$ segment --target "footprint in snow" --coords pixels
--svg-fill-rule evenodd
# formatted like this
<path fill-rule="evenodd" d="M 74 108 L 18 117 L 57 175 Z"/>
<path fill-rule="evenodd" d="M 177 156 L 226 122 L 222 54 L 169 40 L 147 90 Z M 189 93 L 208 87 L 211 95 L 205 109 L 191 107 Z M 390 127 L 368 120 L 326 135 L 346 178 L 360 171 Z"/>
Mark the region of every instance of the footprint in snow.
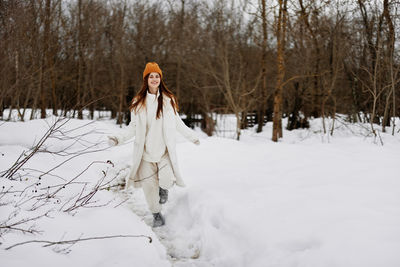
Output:
<path fill-rule="evenodd" d="M 172 263 L 176 266 L 182 266 L 181 263 L 185 266 L 204 266 L 198 260 L 201 254 L 200 239 L 200 231 L 195 231 L 195 220 L 192 215 L 189 206 L 188 196 L 186 192 L 177 191 L 174 188 L 170 190 L 169 199 L 167 203 L 163 205 L 162 213 L 165 217 L 166 223 L 163 227 L 153 228 L 153 232 L 156 234 L 160 241 L 165 247 Z M 123 193 L 125 198 L 130 198 L 126 203 L 130 209 L 144 221 L 148 225 L 152 228 L 153 217 L 148 209 L 142 190 L 135 190 Z"/>

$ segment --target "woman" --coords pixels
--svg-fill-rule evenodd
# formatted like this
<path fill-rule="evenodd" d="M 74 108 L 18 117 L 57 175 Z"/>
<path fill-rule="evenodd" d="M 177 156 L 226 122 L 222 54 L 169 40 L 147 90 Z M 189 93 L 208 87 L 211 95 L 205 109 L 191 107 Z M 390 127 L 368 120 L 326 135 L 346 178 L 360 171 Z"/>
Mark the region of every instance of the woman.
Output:
<path fill-rule="evenodd" d="M 127 178 L 126 183 L 127 188 L 133 184 L 134 187 L 142 187 L 148 206 L 154 217 L 153 223 L 153 227 L 161 226 L 165 224 L 165 220 L 161 213 L 161 204 L 164 204 L 168 198 L 168 191 L 175 183 L 179 186 L 185 186 L 179 171 L 175 145 L 176 131 L 178 131 L 187 139 L 198 145 L 200 144 L 199 140 L 195 133 L 183 123 L 177 112 L 178 110 L 177 100 L 173 94 L 165 85 L 162 78 L 162 72 L 157 63 L 149 61 L 146 65 L 143 75 L 143 84 L 141 89 L 133 99 L 130 107 L 131 113 L 131 122 L 119 135 L 113 136 L 109 136 L 109 142 L 113 145 L 118 145 L 135 136 L 133 151 L 133 163 L 131 167 L 131 171 Z"/>

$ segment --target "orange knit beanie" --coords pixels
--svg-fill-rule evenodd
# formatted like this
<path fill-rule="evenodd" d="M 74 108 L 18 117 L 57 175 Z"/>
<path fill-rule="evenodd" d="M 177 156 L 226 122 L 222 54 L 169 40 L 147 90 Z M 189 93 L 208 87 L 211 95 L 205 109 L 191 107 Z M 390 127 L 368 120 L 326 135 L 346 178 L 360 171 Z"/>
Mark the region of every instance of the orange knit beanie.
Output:
<path fill-rule="evenodd" d="M 160 78 L 162 78 L 162 72 L 160 68 L 156 62 L 149 62 L 148 64 L 147 62 L 145 69 L 143 73 L 143 80 L 146 76 L 147 75 L 152 72 L 156 72 L 160 74 Z"/>

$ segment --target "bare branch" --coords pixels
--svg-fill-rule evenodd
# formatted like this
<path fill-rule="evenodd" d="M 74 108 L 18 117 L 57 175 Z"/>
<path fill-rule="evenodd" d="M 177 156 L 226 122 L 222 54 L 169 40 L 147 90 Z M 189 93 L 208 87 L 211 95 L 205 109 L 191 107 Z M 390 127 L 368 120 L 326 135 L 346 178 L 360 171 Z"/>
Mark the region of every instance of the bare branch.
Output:
<path fill-rule="evenodd" d="M 37 240 L 25 241 L 26 242 L 17 243 L 4 249 L 9 250 L 15 247 L 27 244 L 36 243 L 44 243 L 43 247 L 48 247 L 56 245 L 74 244 L 78 242 L 93 240 L 109 239 L 114 238 L 130 238 L 132 237 L 137 238 L 141 237 L 148 238 L 150 244 L 152 242 L 152 238 L 150 236 L 142 235 L 113 235 L 109 236 L 106 236 L 94 237 L 75 239 L 71 240 L 57 241 Z"/>

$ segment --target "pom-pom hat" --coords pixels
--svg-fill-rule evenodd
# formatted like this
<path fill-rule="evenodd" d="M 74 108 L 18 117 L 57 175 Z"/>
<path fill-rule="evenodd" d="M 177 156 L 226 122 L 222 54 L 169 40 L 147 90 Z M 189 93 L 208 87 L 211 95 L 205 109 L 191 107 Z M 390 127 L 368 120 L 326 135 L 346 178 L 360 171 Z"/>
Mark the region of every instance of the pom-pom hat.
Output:
<path fill-rule="evenodd" d="M 148 62 L 146 65 L 145 69 L 143 73 L 143 80 L 149 73 L 156 72 L 160 74 L 160 78 L 162 78 L 162 72 L 160 68 L 156 62 Z"/>

